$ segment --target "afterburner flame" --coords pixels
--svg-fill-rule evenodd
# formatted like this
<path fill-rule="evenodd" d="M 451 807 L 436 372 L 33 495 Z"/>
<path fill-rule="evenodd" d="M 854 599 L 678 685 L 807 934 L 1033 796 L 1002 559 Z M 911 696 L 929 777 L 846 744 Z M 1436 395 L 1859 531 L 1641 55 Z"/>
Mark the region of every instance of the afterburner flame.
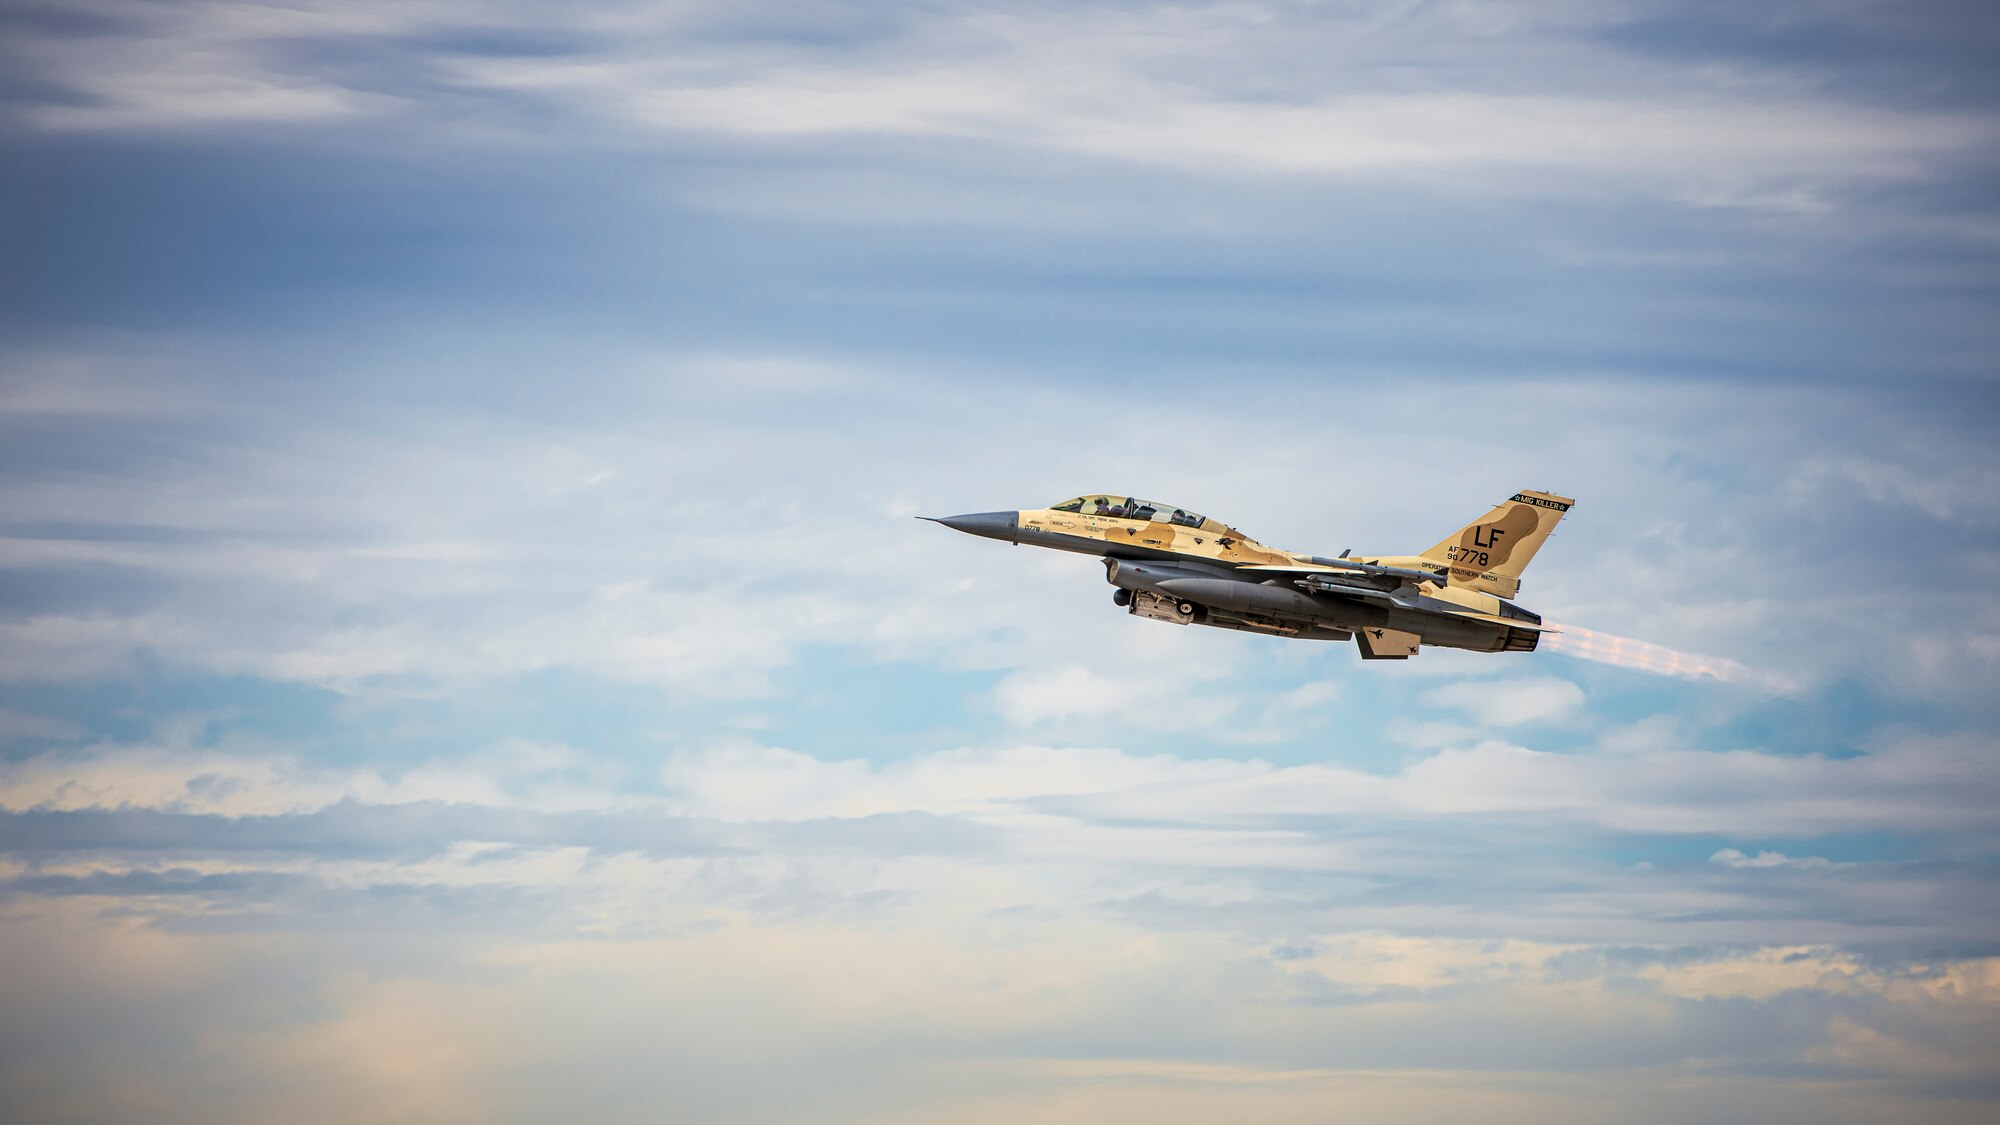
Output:
<path fill-rule="evenodd" d="M 1722 658 L 1685 653 L 1664 646 L 1564 624 L 1553 636 L 1545 635 L 1541 648 L 1592 661 L 1686 679 L 1713 679 L 1724 682 L 1764 682 L 1750 668 L 1738 662 Z"/>

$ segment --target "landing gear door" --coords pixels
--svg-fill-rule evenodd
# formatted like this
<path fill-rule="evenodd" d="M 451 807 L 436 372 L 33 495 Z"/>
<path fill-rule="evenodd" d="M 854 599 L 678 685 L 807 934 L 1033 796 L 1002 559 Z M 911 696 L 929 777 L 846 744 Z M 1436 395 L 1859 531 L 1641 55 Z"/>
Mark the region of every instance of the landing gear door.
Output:
<path fill-rule="evenodd" d="M 1420 640 L 1419 634 L 1388 629 L 1370 627 L 1357 630 L 1354 635 L 1363 660 L 1398 659 L 1407 659 L 1418 651 Z"/>

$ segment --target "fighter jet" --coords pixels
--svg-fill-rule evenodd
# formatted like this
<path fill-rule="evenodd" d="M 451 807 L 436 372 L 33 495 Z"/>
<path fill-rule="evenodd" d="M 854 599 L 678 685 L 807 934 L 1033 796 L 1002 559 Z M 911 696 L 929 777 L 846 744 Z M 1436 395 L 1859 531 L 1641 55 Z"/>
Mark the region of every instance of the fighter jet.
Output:
<path fill-rule="evenodd" d="M 1523 490 L 1419 555 L 1326 558 L 1271 549 L 1228 526 L 1185 509 L 1126 496 L 1103 494 L 1075 497 L 1045 508 L 924 518 L 972 535 L 1102 557 L 1115 603 L 1139 617 L 1295 638 L 1356 641 L 1363 659 L 1408 659 L 1424 645 L 1488 652 L 1533 652 L 1542 633 L 1551 631 L 1537 614 L 1514 604 L 1522 571 L 1575 501 L 1545 492 Z"/>

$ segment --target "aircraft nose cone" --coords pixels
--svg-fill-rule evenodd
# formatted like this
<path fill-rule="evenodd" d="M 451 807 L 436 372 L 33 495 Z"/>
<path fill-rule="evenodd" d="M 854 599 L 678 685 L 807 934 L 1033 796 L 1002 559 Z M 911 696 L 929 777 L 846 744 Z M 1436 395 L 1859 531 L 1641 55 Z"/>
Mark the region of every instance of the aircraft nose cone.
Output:
<path fill-rule="evenodd" d="M 934 521 L 953 529 L 969 534 L 1015 542 L 1018 523 L 1018 513 L 1014 511 L 992 512 L 965 514 L 939 518 Z"/>

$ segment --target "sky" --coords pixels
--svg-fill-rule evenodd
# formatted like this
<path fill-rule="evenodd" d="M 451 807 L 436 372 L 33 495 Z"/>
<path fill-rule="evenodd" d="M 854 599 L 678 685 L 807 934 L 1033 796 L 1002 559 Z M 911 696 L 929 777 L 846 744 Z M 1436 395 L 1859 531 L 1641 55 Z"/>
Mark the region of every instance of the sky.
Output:
<path fill-rule="evenodd" d="M 1986 1122 L 2000 1099 L 2000 14 L 1972 0 L 795 4 L 16 0 L 0 5 L 0 965 L 0 1118 L 40 1122 L 1461 1122 Z M 1541 652 L 1362 663 L 1353 647 L 1178 627 L 1121 613 L 1095 560 L 975 539 L 914 519 L 1129 492 L 1199 511 L 1301 553 L 1418 551 L 1523 487 L 1579 500 L 1526 575 L 1520 601 L 1566 631 Z"/>

